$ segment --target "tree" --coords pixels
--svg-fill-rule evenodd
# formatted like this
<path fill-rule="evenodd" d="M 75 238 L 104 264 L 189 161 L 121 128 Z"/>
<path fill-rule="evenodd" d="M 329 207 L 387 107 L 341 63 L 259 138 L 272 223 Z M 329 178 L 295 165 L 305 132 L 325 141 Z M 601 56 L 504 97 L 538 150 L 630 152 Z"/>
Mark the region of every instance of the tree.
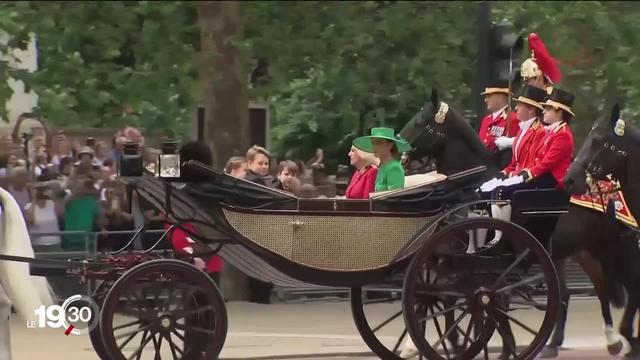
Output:
<path fill-rule="evenodd" d="M 180 132 L 180 125 L 192 118 L 189 109 L 193 106 L 197 77 L 195 62 L 195 50 L 199 42 L 195 4 L 179 2 L 163 2 L 161 6 L 155 3 L 141 2 L 78 2 L 72 3 L 38 2 L 3 2 L 0 11 L 0 23 L 4 31 L 11 35 L 11 41 L 1 51 L 6 54 L 9 47 L 23 47 L 28 34 L 33 32 L 38 40 L 39 70 L 33 73 L 9 69 L 4 62 L 0 62 L 0 71 L 6 75 L 22 80 L 39 95 L 40 110 L 47 122 L 59 126 L 103 126 L 116 127 L 129 123 L 152 130 Z M 0 94 L 6 95 L 6 87 Z"/>
<path fill-rule="evenodd" d="M 246 39 L 254 57 L 266 57 L 270 59 L 274 81 L 261 94 L 269 97 L 274 110 L 272 136 L 277 154 L 284 156 L 289 152 L 303 158 L 311 157 L 316 147 L 325 147 L 327 158 L 346 159 L 345 147 L 338 146 L 338 141 L 350 133 L 357 134 L 375 125 L 388 125 L 399 128 L 424 104 L 428 93 L 432 87 L 438 88 L 448 102 L 462 110 L 471 108 L 472 92 L 475 50 L 474 43 L 473 22 L 459 20 L 473 18 L 475 7 L 473 3 L 459 2 L 381 2 L 377 1 L 328 3 L 327 2 L 284 2 L 254 3 L 246 9 Z"/>
<path fill-rule="evenodd" d="M 242 49 L 239 44 L 242 33 L 242 22 L 240 16 L 239 3 L 234 1 L 204 1 L 199 3 L 198 12 L 201 31 L 201 42 L 202 48 L 201 63 L 202 100 L 205 105 L 205 133 L 214 153 L 214 163 L 221 169 L 229 157 L 245 153 L 248 147 L 249 131 L 248 120 L 247 75 L 245 71 Z"/>

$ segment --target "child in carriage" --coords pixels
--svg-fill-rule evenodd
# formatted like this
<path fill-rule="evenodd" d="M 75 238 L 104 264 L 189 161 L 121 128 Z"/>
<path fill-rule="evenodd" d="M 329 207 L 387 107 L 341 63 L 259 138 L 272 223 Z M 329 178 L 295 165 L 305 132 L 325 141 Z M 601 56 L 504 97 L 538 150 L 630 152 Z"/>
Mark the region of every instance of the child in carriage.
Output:
<path fill-rule="evenodd" d="M 265 186 L 272 187 L 274 186 L 274 181 L 273 176 L 269 175 L 271 155 L 265 148 L 255 145 L 247 151 L 246 157 L 248 169 L 245 179 L 252 182 Z"/>
<path fill-rule="evenodd" d="M 195 252 L 203 251 L 203 249 L 194 249 L 198 245 L 190 237 L 188 233 L 197 233 L 192 223 L 183 223 L 179 225 L 186 230 L 176 227 L 170 235 L 170 241 L 175 251 L 182 253 L 191 254 Z M 206 165 L 211 166 L 213 162 L 210 149 L 205 143 L 194 141 L 185 144 L 181 147 L 180 152 L 181 161 L 186 162 L 192 160 L 198 161 Z M 220 273 L 222 269 L 222 262 L 220 257 L 216 255 L 203 259 L 194 257 L 195 265 L 207 272 L 212 279 L 220 286 Z M 169 228 L 170 224 L 165 224 L 165 229 Z"/>

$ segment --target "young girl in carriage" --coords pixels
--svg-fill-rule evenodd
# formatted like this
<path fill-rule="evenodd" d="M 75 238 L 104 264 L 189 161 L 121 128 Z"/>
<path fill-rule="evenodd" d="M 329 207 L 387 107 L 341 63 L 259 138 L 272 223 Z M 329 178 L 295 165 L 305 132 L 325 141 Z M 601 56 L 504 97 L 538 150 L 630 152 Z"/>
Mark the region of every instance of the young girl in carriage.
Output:
<path fill-rule="evenodd" d="M 173 249 L 179 253 L 188 254 L 202 251 L 202 249 L 196 249 L 197 245 L 190 237 L 189 233 L 198 234 L 192 223 L 183 223 L 179 225 L 186 230 L 176 227 L 170 235 L 170 239 Z M 181 147 L 180 152 L 181 161 L 186 162 L 192 160 L 198 161 L 206 165 L 212 165 L 213 162 L 210 149 L 205 143 L 194 141 L 185 144 Z M 222 269 L 222 261 L 219 256 L 215 255 L 203 259 L 194 257 L 195 265 L 208 273 L 211 278 L 220 286 L 220 273 Z M 165 229 L 169 229 L 171 225 L 165 222 Z M 183 171 L 184 175 L 188 177 L 191 174 Z"/>

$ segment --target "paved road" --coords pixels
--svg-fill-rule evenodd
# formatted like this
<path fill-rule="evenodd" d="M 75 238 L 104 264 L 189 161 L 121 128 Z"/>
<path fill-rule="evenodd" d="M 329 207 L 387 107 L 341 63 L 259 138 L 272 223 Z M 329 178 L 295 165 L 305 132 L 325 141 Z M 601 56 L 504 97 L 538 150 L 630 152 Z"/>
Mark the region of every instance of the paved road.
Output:
<path fill-rule="evenodd" d="M 229 325 L 229 333 L 221 359 L 283 359 L 364 360 L 375 359 L 360 338 L 352 321 L 348 303 L 342 302 L 327 303 L 260 305 L 244 303 L 228 303 Z M 14 359 L 51 360 L 90 360 L 97 359 L 87 336 L 65 336 L 61 330 L 28 329 L 15 317 L 12 321 L 12 330 L 11 337 Z M 608 359 L 604 346 L 604 340 L 598 302 L 593 300 L 574 300 L 571 305 L 565 346 L 575 349 L 563 352 L 561 358 L 572 359 Z M 615 312 L 616 323 L 620 316 L 620 311 Z M 152 357 L 143 355 L 143 359 Z"/>

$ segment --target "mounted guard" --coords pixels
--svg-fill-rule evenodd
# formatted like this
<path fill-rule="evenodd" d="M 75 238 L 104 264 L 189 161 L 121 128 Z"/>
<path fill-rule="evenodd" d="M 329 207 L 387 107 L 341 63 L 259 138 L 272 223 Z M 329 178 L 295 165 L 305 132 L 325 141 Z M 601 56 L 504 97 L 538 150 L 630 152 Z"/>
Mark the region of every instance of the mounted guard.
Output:
<path fill-rule="evenodd" d="M 547 94 L 551 95 L 554 84 L 559 82 L 561 78 L 561 73 L 556 60 L 548 52 L 545 45 L 536 33 L 531 33 L 528 37 L 528 45 L 531 52 L 531 57 L 525 60 L 521 66 L 521 77 L 523 84 L 532 85 L 546 90 Z"/>
<path fill-rule="evenodd" d="M 531 53 L 531 57 L 522 62 L 520 75 L 523 85 L 529 85 L 545 90 L 548 96 L 551 95 L 554 84 L 560 81 L 561 77 L 561 73 L 556 61 L 548 52 L 545 45 L 536 33 L 531 33 L 528 37 L 528 45 Z M 515 137 L 504 135 L 495 140 L 496 146 L 500 149 L 512 148 Z"/>

